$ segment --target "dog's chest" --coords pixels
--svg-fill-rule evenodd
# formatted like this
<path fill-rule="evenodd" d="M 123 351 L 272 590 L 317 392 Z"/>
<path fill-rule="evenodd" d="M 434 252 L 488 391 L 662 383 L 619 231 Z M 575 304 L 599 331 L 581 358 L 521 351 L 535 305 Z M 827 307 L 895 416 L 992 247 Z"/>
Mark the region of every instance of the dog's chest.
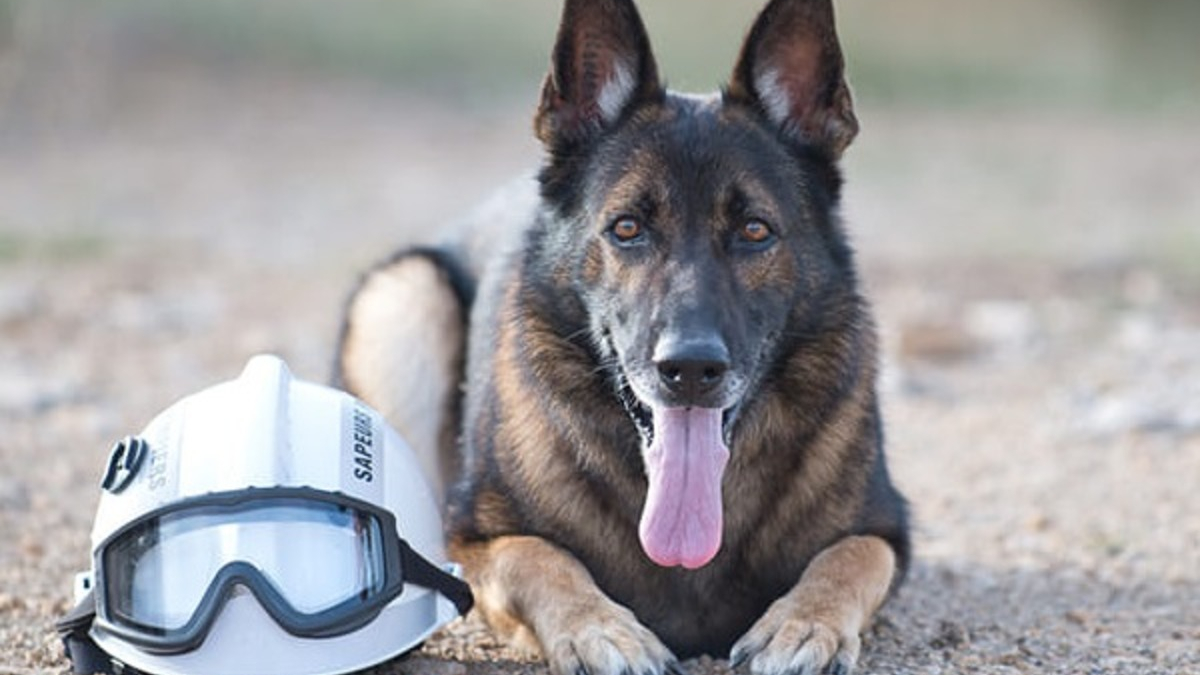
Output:
<path fill-rule="evenodd" d="M 624 569 L 602 571 L 596 575 L 601 588 L 616 601 L 628 607 L 681 658 L 703 654 L 725 657 L 733 643 L 744 634 L 775 598 L 785 593 L 802 571 L 802 565 L 790 563 L 786 554 L 773 561 L 772 569 L 740 562 L 735 555 L 723 555 L 699 570 L 659 567 L 648 562 L 640 550 L 628 550 L 629 559 Z"/>

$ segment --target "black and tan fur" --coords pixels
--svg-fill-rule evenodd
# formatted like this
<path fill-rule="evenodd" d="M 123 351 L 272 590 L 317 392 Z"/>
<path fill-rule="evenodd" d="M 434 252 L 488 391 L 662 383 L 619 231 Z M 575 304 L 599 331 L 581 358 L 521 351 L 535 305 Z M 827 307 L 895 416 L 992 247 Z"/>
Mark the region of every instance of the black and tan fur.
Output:
<path fill-rule="evenodd" d="M 751 29 L 727 89 L 704 99 L 663 90 L 642 24 L 629 0 L 568 0 L 534 125 L 548 153 L 537 181 L 499 198 L 442 248 L 405 251 L 367 274 L 348 305 L 339 354 L 339 382 L 383 410 L 447 486 L 452 556 L 463 563 L 484 617 L 502 633 L 538 645 L 558 673 L 661 673 L 678 659 L 704 653 L 731 658 L 758 674 L 849 672 L 858 658 L 860 633 L 906 569 L 909 553 L 905 504 L 887 476 L 875 383 L 877 355 L 873 325 L 837 213 L 842 184 L 836 162 L 857 131 L 828 0 L 773 0 Z M 646 408 L 663 405 L 720 408 L 730 457 L 721 485 L 724 520 L 721 548 L 711 562 L 693 570 L 655 565 L 638 544 L 638 518 L 648 489 L 642 454 L 650 436 Z"/>

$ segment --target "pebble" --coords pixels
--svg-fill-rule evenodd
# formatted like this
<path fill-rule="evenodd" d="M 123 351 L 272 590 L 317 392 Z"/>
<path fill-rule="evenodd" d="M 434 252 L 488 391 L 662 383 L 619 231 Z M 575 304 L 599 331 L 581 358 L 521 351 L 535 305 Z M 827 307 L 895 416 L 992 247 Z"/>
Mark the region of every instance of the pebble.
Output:
<path fill-rule="evenodd" d="M 994 351 L 1012 352 L 1025 350 L 1032 345 L 1039 332 L 1036 315 L 1031 305 L 1027 302 L 1012 300 L 987 300 L 973 303 L 965 309 L 964 326 L 968 334 Z"/>
<path fill-rule="evenodd" d="M 940 622 L 936 636 L 930 640 L 929 645 L 935 649 L 954 649 L 969 644 L 970 638 L 968 630 L 963 625 L 953 622 L 944 620 Z"/>
<path fill-rule="evenodd" d="M 1092 615 L 1088 612 L 1083 610 L 1069 610 L 1064 613 L 1064 618 L 1071 623 L 1080 626 L 1087 626 L 1092 623 L 1093 619 Z"/>
<path fill-rule="evenodd" d="M 979 342 L 956 322 L 926 320 L 910 322 L 901 327 L 898 346 L 899 356 L 903 359 L 908 359 L 933 362 L 952 362 L 964 360 L 975 355 L 979 350 Z"/>
<path fill-rule="evenodd" d="M 1200 645 L 1196 640 L 1180 639 L 1170 639 L 1158 642 L 1154 647 L 1154 656 L 1156 661 L 1162 664 L 1172 664 L 1181 662 L 1190 657 L 1194 656 L 1200 649 Z"/>
<path fill-rule="evenodd" d="M 24 600 L 16 596 L 5 593 L 0 593 L 0 612 L 4 613 L 20 611 L 26 609 L 26 604 Z"/>
<path fill-rule="evenodd" d="M 1130 388 L 1099 396 L 1087 397 L 1082 403 L 1083 413 L 1078 419 L 1084 435 L 1099 438 L 1108 438 L 1127 433 L 1165 433 L 1179 436 L 1200 432 L 1200 405 L 1186 389 L 1166 390 L 1159 388 L 1140 387 L 1136 389 Z M 1147 389 L 1157 393 L 1150 394 Z"/>

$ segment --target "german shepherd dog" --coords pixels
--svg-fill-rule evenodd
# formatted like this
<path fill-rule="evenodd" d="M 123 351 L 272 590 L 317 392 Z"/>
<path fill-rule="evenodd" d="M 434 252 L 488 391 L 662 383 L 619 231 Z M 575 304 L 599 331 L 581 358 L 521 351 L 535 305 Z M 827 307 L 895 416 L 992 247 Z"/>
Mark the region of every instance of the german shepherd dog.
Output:
<path fill-rule="evenodd" d="M 836 163 L 857 132 L 830 0 L 773 0 L 756 18 L 726 88 L 707 97 L 673 94 L 661 84 L 643 25 L 631 0 L 567 0 L 533 126 L 547 153 L 539 175 L 504 193 L 440 247 L 405 250 L 366 274 L 347 304 L 338 357 L 338 383 L 380 408 L 447 486 L 450 556 L 463 564 L 484 618 L 501 634 L 538 646 L 557 674 L 658 674 L 676 669 L 675 659 L 710 653 L 761 675 L 851 671 L 860 652 L 860 634 L 908 567 L 909 543 L 905 503 L 888 477 L 876 391 L 877 339 L 838 213 L 841 179 Z"/>

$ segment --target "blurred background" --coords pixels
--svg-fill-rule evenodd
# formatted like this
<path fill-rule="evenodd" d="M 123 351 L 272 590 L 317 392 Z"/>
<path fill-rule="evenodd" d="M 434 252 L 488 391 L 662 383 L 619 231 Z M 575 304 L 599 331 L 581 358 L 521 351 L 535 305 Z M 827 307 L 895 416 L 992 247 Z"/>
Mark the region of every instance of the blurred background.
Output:
<path fill-rule="evenodd" d="M 267 228 L 276 239 L 269 258 L 306 248 L 328 254 L 323 237 L 342 231 L 330 223 L 370 219 L 366 239 L 338 249 L 357 255 L 381 244 L 395 227 L 446 219 L 446 208 L 472 201 L 503 176 L 537 159 L 526 125 L 547 59 L 558 8 L 546 0 L 349 1 L 232 0 L 180 3 L 152 0 L 38 1 L 0 0 L 0 139 L 4 165 L 0 257 L 14 260 L 46 248 L 99 250 L 114 246 L 125 234 L 238 246 L 225 229 Z M 840 2 L 840 28 L 864 131 L 849 159 L 849 176 L 869 190 L 888 190 L 887 199 L 862 208 L 888 211 L 853 214 L 856 228 L 916 255 L 928 249 L 982 248 L 998 255 L 1040 255 L 1051 245 L 1081 258 L 1139 256 L 1167 263 L 1200 247 L 1195 183 L 1178 175 L 1194 168 L 1195 123 L 1200 109 L 1200 4 L 1190 0 L 1011 0 L 912 0 L 902 3 Z M 660 65 L 673 88 L 706 92 L 722 85 L 757 6 L 756 1 L 643 2 Z M 909 210 L 891 200 L 916 190 L 934 198 Z M 468 147 L 471 171 L 446 155 Z M 380 202 L 369 214 L 356 209 L 355 200 Z M 913 227 L 933 229 L 938 235 L 918 238 Z"/>
<path fill-rule="evenodd" d="M 1197 665 L 1200 615 L 1200 204 L 1200 1 L 1120 0 L 841 0 L 838 25 L 863 131 L 846 156 L 845 213 L 879 317 L 885 350 L 884 390 L 895 473 L 917 512 L 919 564 L 905 593 L 876 630 L 870 665 L 926 664 L 932 652 L 959 672 L 1004 672 L 1056 658 L 1084 662 L 1075 672 L 1178 672 Z M 0 443 L 0 673 L 56 672 L 62 665 L 48 622 L 66 607 L 71 573 L 86 567 L 96 480 L 109 445 L 184 394 L 236 375 L 249 354 L 279 352 L 302 378 L 324 381 L 330 372 L 341 304 L 361 270 L 405 242 L 436 240 L 448 223 L 500 184 L 535 167 L 540 155 L 529 124 L 556 26 L 559 4 L 548 0 L 203 0 L 0 0 Z M 663 75 L 676 90 L 710 91 L 724 83 L 759 0 L 643 0 L 640 4 Z"/>

